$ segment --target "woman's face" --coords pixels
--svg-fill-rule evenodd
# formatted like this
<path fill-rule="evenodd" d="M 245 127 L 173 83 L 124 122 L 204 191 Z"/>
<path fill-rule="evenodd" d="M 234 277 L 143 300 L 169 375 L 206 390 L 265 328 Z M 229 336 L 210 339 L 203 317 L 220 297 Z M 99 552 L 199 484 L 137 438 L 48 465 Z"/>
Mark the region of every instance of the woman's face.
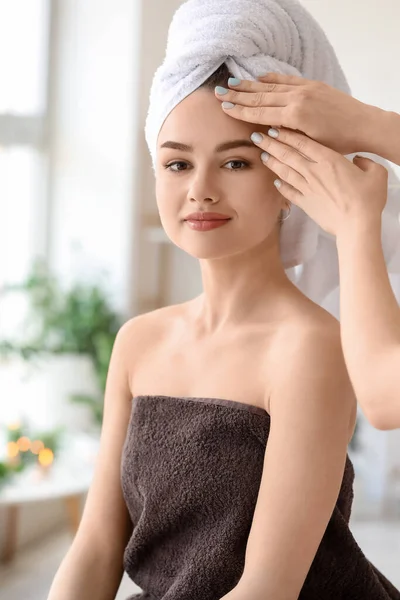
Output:
<path fill-rule="evenodd" d="M 263 242 L 278 226 L 278 220 L 285 201 L 272 183 L 277 177 L 260 161 L 261 151 L 251 142 L 250 137 L 254 131 L 266 131 L 266 129 L 237 120 L 225 114 L 211 90 L 199 89 L 179 104 L 166 119 L 158 138 L 156 174 L 156 196 L 162 224 L 169 238 L 179 247 L 196 258 L 220 258 L 246 251 Z M 195 221 L 206 213 L 217 213 L 222 220 L 215 222 Z M 193 221 L 187 217 L 194 214 Z"/>

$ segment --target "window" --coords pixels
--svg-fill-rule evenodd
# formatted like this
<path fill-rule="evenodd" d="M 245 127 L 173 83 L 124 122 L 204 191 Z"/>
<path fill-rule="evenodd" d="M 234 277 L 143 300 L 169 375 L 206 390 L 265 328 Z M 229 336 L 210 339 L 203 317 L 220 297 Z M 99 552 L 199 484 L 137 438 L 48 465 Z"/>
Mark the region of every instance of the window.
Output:
<path fill-rule="evenodd" d="M 0 0 L 0 288 L 8 281 L 20 281 L 25 275 L 34 255 L 45 248 L 45 223 L 48 139 L 48 83 L 50 0 Z"/>

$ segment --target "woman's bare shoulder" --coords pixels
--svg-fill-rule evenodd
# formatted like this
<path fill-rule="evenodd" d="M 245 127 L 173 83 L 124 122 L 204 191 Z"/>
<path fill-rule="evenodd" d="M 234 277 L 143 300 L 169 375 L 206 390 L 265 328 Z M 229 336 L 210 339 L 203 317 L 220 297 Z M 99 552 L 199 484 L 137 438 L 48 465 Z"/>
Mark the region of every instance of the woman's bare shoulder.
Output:
<path fill-rule="evenodd" d="M 178 322 L 185 318 L 192 301 L 183 303 L 167 306 L 145 313 L 136 316 L 128 320 L 121 328 L 118 334 L 122 343 L 131 346 L 140 344 L 143 349 L 143 344 L 152 344 L 156 341 L 160 341 L 166 335 L 170 332 L 172 327 Z"/>
<path fill-rule="evenodd" d="M 339 322 L 329 313 L 317 305 L 313 305 L 305 310 L 303 314 L 293 315 L 282 329 L 275 343 L 272 364 L 273 381 L 271 386 L 273 390 L 268 406 L 270 414 L 277 413 L 285 403 L 292 409 L 293 398 L 300 402 L 300 409 L 306 418 L 319 419 L 322 415 L 321 411 L 327 414 L 335 414 L 337 410 L 342 412 L 348 427 L 348 442 L 353 434 L 357 408 L 356 401 L 346 366 L 342 348 Z M 316 407 L 321 404 L 319 413 Z"/>
<path fill-rule="evenodd" d="M 273 350 L 273 358 L 277 364 L 284 364 L 288 367 L 297 364 L 299 360 L 304 364 L 307 359 L 311 366 L 321 352 L 321 356 L 327 353 L 337 357 L 338 362 L 344 362 L 342 351 L 340 333 L 340 323 L 333 315 L 318 305 L 305 298 L 303 302 L 296 303 L 288 314 L 274 339 Z"/>
<path fill-rule="evenodd" d="M 340 325 L 338 320 L 330 313 L 325 309 L 319 305 L 305 297 L 303 297 L 301 301 L 296 303 L 293 307 L 293 311 L 285 323 L 285 327 L 282 328 L 283 335 L 290 335 L 296 332 L 301 336 L 305 338 L 319 334 L 323 337 L 328 336 L 332 336 L 337 337 L 340 333 Z"/>

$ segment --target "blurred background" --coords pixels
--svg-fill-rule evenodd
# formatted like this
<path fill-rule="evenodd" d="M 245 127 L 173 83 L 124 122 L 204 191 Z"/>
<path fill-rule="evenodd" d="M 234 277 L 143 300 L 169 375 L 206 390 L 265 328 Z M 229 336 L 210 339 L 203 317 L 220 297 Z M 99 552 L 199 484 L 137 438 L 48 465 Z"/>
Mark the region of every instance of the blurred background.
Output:
<path fill-rule="evenodd" d="M 119 325 L 134 315 L 193 297 L 201 290 L 197 263 L 167 242 L 160 227 L 155 204 L 153 176 L 143 131 L 152 76 L 163 56 L 169 22 L 180 0 L 0 0 L 0 560 L 0 600 L 42 600 L 47 597 L 52 579 L 76 532 L 98 449 L 104 386 L 111 349 Z M 337 52 L 357 99 L 400 113 L 400 95 L 398 79 L 400 4 L 397 0 L 365 0 L 361 5 L 343 0 L 302 0 L 326 31 Z M 350 452 L 356 468 L 355 499 L 352 526 L 357 539 L 369 558 L 400 588 L 400 432 L 373 431 L 361 414 Z M 117 599 L 121 600 L 137 589 L 124 577 Z M 398 182 L 393 175 L 389 193 L 400 200 Z M 393 277 L 392 283 L 400 298 L 400 280 Z M 337 299 L 332 298 L 331 311 L 337 311 Z"/>

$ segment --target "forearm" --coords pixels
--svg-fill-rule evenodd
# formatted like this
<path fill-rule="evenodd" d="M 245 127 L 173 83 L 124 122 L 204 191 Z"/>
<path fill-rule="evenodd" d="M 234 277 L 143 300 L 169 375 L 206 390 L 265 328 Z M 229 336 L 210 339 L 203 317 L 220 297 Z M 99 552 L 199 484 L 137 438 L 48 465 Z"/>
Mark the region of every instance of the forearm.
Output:
<path fill-rule="evenodd" d="M 62 562 L 53 581 L 47 600 L 94 600 L 114 600 L 120 585 L 123 573 L 123 565 L 118 563 L 115 559 L 108 559 L 97 554 L 94 548 L 73 545 Z"/>
<path fill-rule="evenodd" d="M 368 109 L 367 121 L 364 128 L 365 136 L 366 136 L 364 141 L 365 147 L 358 150 L 360 151 L 367 151 L 378 155 L 400 166 L 400 114 L 393 112 L 384 110 L 374 106 L 369 106 Z"/>
<path fill-rule="evenodd" d="M 397 301 L 392 290 L 384 258 L 381 241 L 381 222 L 363 223 L 359 221 L 356 226 L 337 236 L 340 276 L 341 335 L 345 359 L 356 395 L 362 407 L 374 425 L 379 427 L 381 422 L 392 422 L 394 427 L 400 426 L 400 400 L 397 393 L 400 388 L 400 312 Z"/>

